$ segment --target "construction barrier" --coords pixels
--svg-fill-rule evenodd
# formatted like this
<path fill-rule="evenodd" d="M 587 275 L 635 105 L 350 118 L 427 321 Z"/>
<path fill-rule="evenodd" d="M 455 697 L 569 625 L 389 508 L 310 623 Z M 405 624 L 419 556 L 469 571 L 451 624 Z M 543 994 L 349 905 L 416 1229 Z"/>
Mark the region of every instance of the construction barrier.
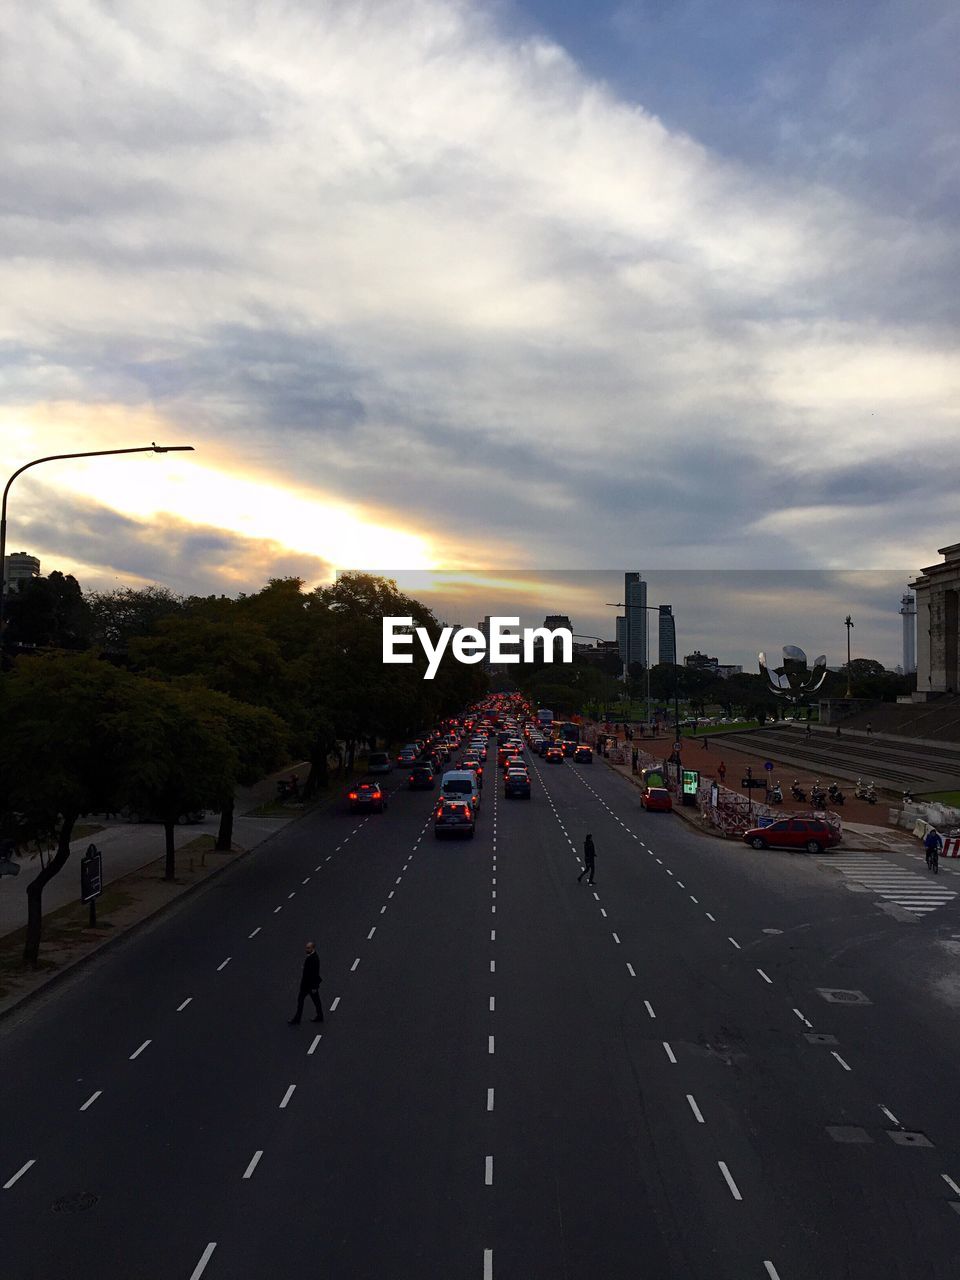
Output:
<path fill-rule="evenodd" d="M 942 856 L 952 858 L 956 858 L 960 857 L 960 837 L 952 837 L 944 840 L 942 852 Z"/>

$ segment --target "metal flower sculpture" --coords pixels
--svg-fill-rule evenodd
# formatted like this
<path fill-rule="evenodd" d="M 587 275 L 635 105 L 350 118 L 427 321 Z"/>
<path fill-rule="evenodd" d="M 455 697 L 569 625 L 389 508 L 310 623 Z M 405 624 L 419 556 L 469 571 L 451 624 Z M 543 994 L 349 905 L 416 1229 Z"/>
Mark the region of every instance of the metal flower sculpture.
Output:
<path fill-rule="evenodd" d="M 814 660 L 813 669 L 809 668 L 805 652 L 797 646 L 785 645 L 782 650 L 783 660 L 781 667 L 772 668 L 763 651 L 759 653 L 760 672 L 767 677 L 771 691 L 794 702 L 798 703 L 821 687 L 827 675 L 825 654 L 819 656 Z"/>

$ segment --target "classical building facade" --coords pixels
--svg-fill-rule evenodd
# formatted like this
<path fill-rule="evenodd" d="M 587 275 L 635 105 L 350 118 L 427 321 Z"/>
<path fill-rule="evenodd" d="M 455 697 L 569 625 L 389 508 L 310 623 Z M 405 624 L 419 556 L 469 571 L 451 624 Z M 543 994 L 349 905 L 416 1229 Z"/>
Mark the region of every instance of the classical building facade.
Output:
<path fill-rule="evenodd" d="M 960 635 L 960 543 L 938 549 L 938 554 L 944 557 L 944 563 L 924 568 L 916 580 L 908 585 L 916 596 L 916 637 L 917 699 L 931 695 L 960 692 L 960 647 L 957 640 Z"/>

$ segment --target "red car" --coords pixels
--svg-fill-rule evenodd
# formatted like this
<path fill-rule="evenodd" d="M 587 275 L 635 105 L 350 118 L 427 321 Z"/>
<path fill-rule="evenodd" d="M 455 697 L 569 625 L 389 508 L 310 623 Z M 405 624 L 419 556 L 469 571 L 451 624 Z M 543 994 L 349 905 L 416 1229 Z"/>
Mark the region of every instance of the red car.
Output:
<path fill-rule="evenodd" d="M 743 840 L 754 849 L 764 849 L 769 847 L 798 848 L 811 853 L 818 853 L 839 843 L 841 838 L 841 832 L 823 820 L 811 817 L 781 819 L 765 827 L 752 828 L 744 832 Z"/>
<path fill-rule="evenodd" d="M 672 812 L 672 799 L 668 789 L 660 787 L 647 787 L 641 795 L 641 805 L 649 811 Z"/>

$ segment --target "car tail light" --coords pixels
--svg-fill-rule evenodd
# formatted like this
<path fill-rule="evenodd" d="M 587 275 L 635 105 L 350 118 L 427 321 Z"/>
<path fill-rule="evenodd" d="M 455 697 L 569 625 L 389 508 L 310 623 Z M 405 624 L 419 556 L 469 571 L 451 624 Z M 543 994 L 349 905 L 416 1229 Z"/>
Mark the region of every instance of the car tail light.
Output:
<path fill-rule="evenodd" d="M 414 776 L 412 775 L 411 774 L 408 780 L 411 784 L 414 780 Z"/>
<path fill-rule="evenodd" d="M 358 799 L 358 795 L 356 792 L 352 792 L 350 793 L 349 794 L 349 799 L 354 800 Z"/>

